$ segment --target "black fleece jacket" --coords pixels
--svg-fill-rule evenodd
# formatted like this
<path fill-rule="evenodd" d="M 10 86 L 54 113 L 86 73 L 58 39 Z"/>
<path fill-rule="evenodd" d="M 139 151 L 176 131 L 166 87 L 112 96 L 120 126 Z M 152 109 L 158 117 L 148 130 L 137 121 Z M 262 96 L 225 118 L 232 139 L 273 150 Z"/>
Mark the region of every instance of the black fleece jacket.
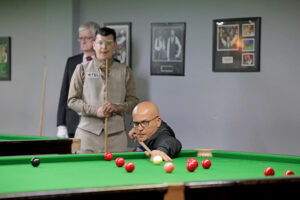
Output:
<path fill-rule="evenodd" d="M 178 153 L 181 151 L 182 146 L 179 140 L 177 139 L 176 138 L 174 132 L 171 128 L 171 127 L 167 125 L 168 124 L 163 121 L 162 121 L 161 125 L 158 129 L 157 132 L 152 135 L 152 137 L 145 141 L 144 142 L 149 148 L 151 150 L 158 150 L 162 151 L 172 158 Z M 143 149 L 145 152 L 145 149 L 144 148 L 140 146 L 139 148 Z"/>

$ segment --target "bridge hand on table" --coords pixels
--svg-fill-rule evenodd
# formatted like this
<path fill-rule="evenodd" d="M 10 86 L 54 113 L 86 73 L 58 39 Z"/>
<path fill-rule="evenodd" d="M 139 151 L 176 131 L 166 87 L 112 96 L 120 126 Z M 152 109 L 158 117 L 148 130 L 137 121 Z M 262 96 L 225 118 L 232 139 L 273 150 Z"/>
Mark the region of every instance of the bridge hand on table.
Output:
<path fill-rule="evenodd" d="M 147 157 L 151 156 L 150 160 L 153 161 L 154 156 L 158 156 L 157 155 L 161 156 L 164 161 L 172 161 L 172 160 L 167 154 L 162 151 L 158 150 L 152 150 L 152 155 L 153 153 L 152 157 L 151 154 L 147 151 L 145 151 L 146 156 L 149 156 Z"/>

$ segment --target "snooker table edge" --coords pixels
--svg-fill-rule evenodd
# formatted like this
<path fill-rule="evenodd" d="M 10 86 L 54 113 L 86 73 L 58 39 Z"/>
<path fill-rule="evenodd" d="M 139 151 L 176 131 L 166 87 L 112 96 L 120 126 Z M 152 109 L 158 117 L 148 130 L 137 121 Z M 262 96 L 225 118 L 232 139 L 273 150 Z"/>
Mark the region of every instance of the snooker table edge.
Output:
<path fill-rule="evenodd" d="M 276 184 L 286 187 L 285 185 L 289 185 L 293 183 L 300 185 L 300 177 L 292 177 L 288 177 L 276 178 L 272 178 L 264 179 L 266 178 L 256 179 L 228 180 L 197 182 L 193 182 L 170 184 L 165 183 L 159 184 L 136 185 L 130 186 L 117 186 L 113 187 L 93 188 L 72 189 L 68 190 L 43 191 L 8 194 L 0 195 L 0 199 L 16 199 L 14 198 L 23 199 L 33 199 L 41 198 L 45 199 L 55 197 L 63 198 L 66 197 L 70 197 L 74 195 L 79 196 L 91 194 L 93 195 L 104 194 L 114 194 L 118 193 L 125 194 L 129 192 L 158 191 L 165 195 L 165 200 L 167 200 L 168 193 L 171 193 L 172 196 L 184 195 L 184 192 L 189 190 L 221 188 L 228 188 L 254 186 L 262 186 Z M 208 156 L 208 154 L 213 154 L 214 149 L 195 149 L 198 150 L 198 156 Z M 175 188 L 176 192 L 172 191 L 171 187 Z M 173 200 L 175 198 L 168 198 Z"/>
<path fill-rule="evenodd" d="M 148 192 L 154 191 L 159 192 L 163 194 L 167 193 L 170 186 L 173 186 L 170 184 L 165 183 L 161 184 L 151 184 L 143 185 L 121 186 L 110 187 L 94 188 L 83 188 L 79 189 L 61 190 L 42 191 L 34 192 L 26 192 L 0 195 L 0 199 L 33 199 L 31 198 L 38 199 L 50 199 L 54 197 L 59 198 L 70 197 L 87 195 L 108 194 L 120 193 L 139 192 L 150 191 Z"/>

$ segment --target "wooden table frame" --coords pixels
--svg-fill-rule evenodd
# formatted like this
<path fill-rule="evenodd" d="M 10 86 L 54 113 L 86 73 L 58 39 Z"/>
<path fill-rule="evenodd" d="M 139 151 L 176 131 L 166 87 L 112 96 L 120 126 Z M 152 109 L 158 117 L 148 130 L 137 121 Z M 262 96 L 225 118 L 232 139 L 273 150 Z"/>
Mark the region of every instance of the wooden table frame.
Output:
<path fill-rule="evenodd" d="M 31 199 L 64 199 L 68 200 L 87 199 L 136 199 L 141 198 L 144 200 L 152 199 L 171 200 L 183 200 L 203 198 L 216 199 L 216 198 L 229 199 L 257 198 L 259 199 L 264 198 L 268 199 L 280 196 L 289 197 L 295 197 L 300 186 L 300 177 L 292 177 L 290 178 L 283 178 L 261 179 L 237 181 L 223 181 L 201 182 L 170 184 L 139 185 L 135 186 L 110 187 L 98 188 L 89 188 L 73 190 L 46 191 L 11 194 L 7 195 L 0 195 L 0 199 L 20 199 L 24 200 Z"/>

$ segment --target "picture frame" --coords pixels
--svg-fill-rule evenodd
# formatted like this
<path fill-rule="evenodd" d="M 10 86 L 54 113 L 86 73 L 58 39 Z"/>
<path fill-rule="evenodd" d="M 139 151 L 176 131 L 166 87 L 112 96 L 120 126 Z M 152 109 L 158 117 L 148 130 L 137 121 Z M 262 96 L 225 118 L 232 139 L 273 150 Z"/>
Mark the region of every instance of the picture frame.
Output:
<path fill-rule="evenodd" d="M 11 38 L 9 37 L 0 37 L 0 80 L 11 80 Z"/>
<path fill-rule="evenodd" d="M 151 70 L 151 75 L 163 75 L 180 76 L 184 76 L 185 70 L 185 46 L 186 22 L 175 22 L 169 23 L 151 23 L 151 58 L 150 62 Z"/>
<path fill-rule="evenodd" d="M 131 22 L 118 22 L 114 23 L 104 23 L 104 26 L 107 27 L 114 29 L 116 32 L 116 40 L 118 44 L 118 48 L 117 49 L 114 53 L 114 58 L 118 60 L 121 64 L 124 64 L 130 67 L 131 67 Z"/>
<path fill-rule="evenodd" d="M 245 18 L 239 18 L 221 19 L 217 19 L 213 20 L 213 44 L 212 61 L 213 65 L 212 68 L 214 72 L 260 72 L 260 48 L 261 38 L 261 17 L 249 17 Z"/>

